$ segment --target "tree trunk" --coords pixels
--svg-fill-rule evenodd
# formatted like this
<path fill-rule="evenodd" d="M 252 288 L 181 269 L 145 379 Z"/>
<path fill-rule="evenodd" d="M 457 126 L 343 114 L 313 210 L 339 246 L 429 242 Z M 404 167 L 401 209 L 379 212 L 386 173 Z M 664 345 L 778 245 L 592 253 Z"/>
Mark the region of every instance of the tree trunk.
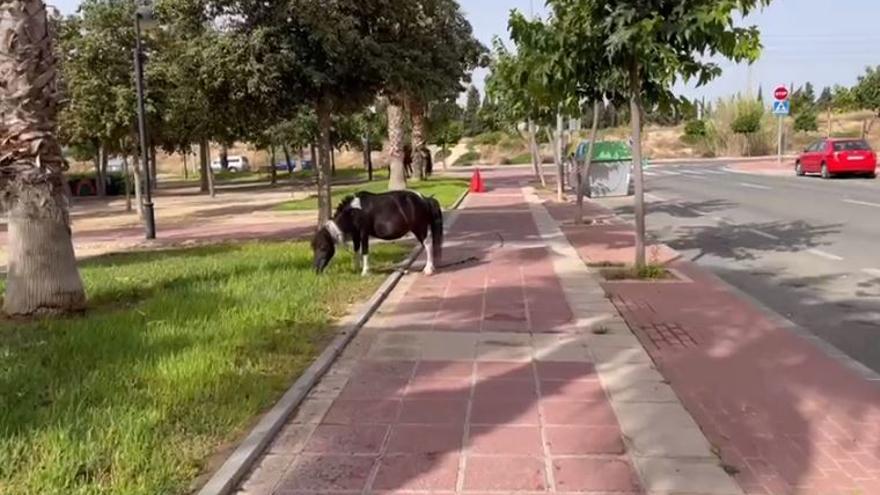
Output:
<path fill-rule="evenodd" d="M 318 158 L 318 154 L 316 145 L 314 142 L 310 143 L 310 157 L 313 169 L 317 169 Z"/>
<path fill-rule="evenodd" d="M 583 223 L 584 196 L 586 188 L 590 187 L 590 173 L 592 165 L 594 148 L 598 132 L 599 116 L 601 107 L 600 102 L 596 99 L 593 106 L 592 126 L 590 132 L 589 143 L 585 159 L 585 163 L 577 175 L 578 180 L 577 187 L 577 210 L 575 222 L 579 225 Z"/>
<path fill-rule="evenodd" d="M 285 143 L 282 147 L 285 158 L 288 171 L 289 174 L 292 175 L 294 170 L 294 165 L 291 160 L 291 157 L 288 146 Z M 302 166 L 302 158 L 300 161 L 301 168 Z"/>
<path fill-rule="evenodd" d="M 641 94 L 640 71 L 637 61 L 633 61 L 630 70 L 630 102 L 631 112 L 633 169 L 635 188 L 634 206 L 636 226 L 635 253 L 635 263 L 637 270 L 646 267 L 646 235 L 643 172 L 642 168 L 641 117 Z"/>
<path fill-rule="evenodd" d="M 564 199 L 565 177 L 564 169 L 563 142 L 563 118 L 561 114 L 557 113 L 556 133 L 554 143 L 556 150 L 557 197 L 557 201 L 562 202 Z"/>
<path fill-rule="evenodd" d="M 220 149 L 220 164 L 221 172 L 227 172 L 229 168 L 228 157 L 228 148 L 224 143 Z"/>
<path fill-rule="evenodd" d="M 122 156 L 123 164 L 123 172 L 125 193 L 126 211 L 128 213 L 132 212 L 131 188 L 131 169 L 128 160 L 127 155 L 123 152 Z"/>
<path fill-rule="evenodd" d="M 410 101 L 410 112 L 412 124 L 413 173 L 413 177 L 415 181 L 420 181 L 426 179 L 426 163 L 424 153 L 426 147 L 425 106 L 419 99 L 414 99 Z"/>
<path fill-rule="evenodd" d="M 404 165 L 404 118 L 401 106 L 393 100 L 389 100 L 387 108 L 390 162 L 389 179 L 389 190 L 404 190 L 407 186 Z"/>
<path fill-rule="evenodd" d="M 528 137 L 529 147 L 532 158 L 533 167 L 536 179 L 540 181 L 542 187 L 546 189 L 546 182 L 543 171 L 543 161 L 540 153 L 540 149 L 537 142 L 537 132 L 533 121 L 529 120 L 528 123 Z"/>
<path fill-rule="evenodd" d="M 441 154 L 442 158 L 441 162 L 442 170 L 446 171 L 448 167 L 447 164 L 447 160 L 449 153 L 448 149 L 448 145 L 444 140 L 444 142 L 442 146 L 442 152 Z"/>
<path fill-rule="evenodd" d="M 98 197 L 105 197 L 107 193 L 106 182 L 107 184 L 107 176 L 106 172 L 108 159 L 107 154 L 107 150 L 103 143 L 99 143 L 97 147 L 98 151 L 98 160 L 96 170 L 96 193 Z"/>
<path fill-rule="evenodd" d="M 188 151 L 184 151 L 183 154 L 183 174 L 184 180 L 188 180 L 188 168 L 187 159 Z"/>
<path fill-rule="evenodd" d="M 335 176 L 336 174 L 335 152 L 335 145 L 331 144 L 330 149 L 331 174 L 331 176 Z"/>
<path fill-rule="evenodd" d="M 276 162 L 276 151 L 274 145 L 270 147 L 270 181 L 271 185 L 275 185 L 277 182 L 277 172 L 275 164 Z"/>
<path fill-rule="evenodd" d="M 322 225 L 331 219 L 332 211 L 331 182 L 331 159 L 330 155 L 332 118 L 331 111 L 331 104 L 329 97 L 323 96 L 316 105 L 316 112 L 318 120 L 319 136 L 319 158 L 317 168 L 318 206 L 319 211 L 318 224 Z"/>
<path fill-rule="evenodd" d="M 200 178 L 200 192 L 205 193 L 210 193 L 209 176 L 210 163 L 208 144 L 206 140 L 199 141 L 199 156 Z"/>
<path fill-rule="evenodd" d="M 0 10 L 0 134 L 0 162 L 3 172 L 0 176 L 0 197 L 8 216 L 8 252 L 4 310 L 8 315 L 23 316 L 65 313 L 84 309 L 86 302 L 84 289 L 77 267 L 72 241 L 69 213 L 69 191 L 64 176 L 67 166 L 55 135 L 57 111 L 56 73 L 57 69 L 52 29 L 42 0 L 15 0 L 5 2 Z"/>
<path fill-rule="evenodd" d="M 833 131 L 832 127 L 833 123 L 833 118 L 832 107 L 829 105 L 827 112 L 828 121 L 828 125 L 827 138 L 831 138 L 832 133 Z"/>

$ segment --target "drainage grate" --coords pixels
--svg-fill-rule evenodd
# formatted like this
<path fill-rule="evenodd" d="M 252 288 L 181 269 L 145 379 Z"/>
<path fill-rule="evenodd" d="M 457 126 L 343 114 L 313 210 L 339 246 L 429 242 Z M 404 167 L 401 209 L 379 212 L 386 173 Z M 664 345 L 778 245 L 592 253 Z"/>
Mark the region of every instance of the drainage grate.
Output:
<path fill-rule="evenodd" d="M 680 325 L 676 323 L 658 323 L 654 324 L 640 326 L 639 329 L 658 350 L 680 350 L 699 347 L 698 342 L 693 335 Z"/>

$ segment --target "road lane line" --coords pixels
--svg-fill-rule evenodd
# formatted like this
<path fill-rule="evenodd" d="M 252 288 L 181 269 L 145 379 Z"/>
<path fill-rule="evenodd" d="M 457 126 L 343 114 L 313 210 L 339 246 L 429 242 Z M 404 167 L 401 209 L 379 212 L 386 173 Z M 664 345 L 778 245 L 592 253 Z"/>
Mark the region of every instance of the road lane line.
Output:
<path fill-rule="evenodd" d="M 771 190 L 772 188 L 768 186 L 761 185 L 745 182 L 741 182 L 738 184 L 744 187 L 756 189 L 763 190 Z"/>
<path fill-rule="evenodd" d="M 870 268 L 866 268 L 868 269 L 863 269 L 862 272 L 868 275 L 875 277 L 880 278 L 880 269 Z"/>
<path fill-rule="evenodd" d="M 843 202 L 856 205 L 875 207 L 880 208 L 880 203 L 875 203 L 856 200 L 846 199 Z"/>
<path fill-rule="evenodd" d="M 824 258 L 829 260 L 836 261 L 843 261 L 845 258 L 817 249 L 809 249 L 807 252 L 816 256 Z"/>
<path fill-rule="evenodd" d="M 704 170 L 704 173 L 718 175 L 727 175 L 727 172 L 722 171 L 718 170 Z"/>
<path fill-rule="evenodd" d="M 772 240 L 781 240 L 781 238 L 777 236 L 767 233 L 757 229 L 751 228 L 747 228 L 746 231 L 764 238 Z"/>
<path fill-rule="evenodd" d="M 652 193 L 645 193 L 644 195 L 646 200 L 647 199 L 653 201 L 659 202 L 663 202 L 667 201 L 667 199 Z"/>

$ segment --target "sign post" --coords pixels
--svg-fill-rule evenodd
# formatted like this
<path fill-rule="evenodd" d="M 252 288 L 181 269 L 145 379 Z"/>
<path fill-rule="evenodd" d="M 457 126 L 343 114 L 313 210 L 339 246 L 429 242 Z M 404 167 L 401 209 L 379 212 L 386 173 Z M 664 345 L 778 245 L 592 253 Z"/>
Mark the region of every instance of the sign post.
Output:
<path fill-rule="evenodd" d="M 778 163 L 783 163 L 783 144 L 784 122 L 785 116 L 789 115 L 791 110 L 789 90 L 783 84 L 775 88 L 774 92 L 773 113 L 778 116 Z"/>

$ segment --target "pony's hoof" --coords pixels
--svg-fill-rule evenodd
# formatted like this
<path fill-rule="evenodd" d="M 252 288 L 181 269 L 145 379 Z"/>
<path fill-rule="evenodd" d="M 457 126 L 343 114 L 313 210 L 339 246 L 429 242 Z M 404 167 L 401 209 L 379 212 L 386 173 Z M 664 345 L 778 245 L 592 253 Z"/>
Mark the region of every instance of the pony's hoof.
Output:
<path fill-rule="evenodd" d="M 428 276 L 432 276 L 435 272 L 435 271 L 434 267 L 430 266 L 427 266 L 423 271 L 424 275 Z"/>

